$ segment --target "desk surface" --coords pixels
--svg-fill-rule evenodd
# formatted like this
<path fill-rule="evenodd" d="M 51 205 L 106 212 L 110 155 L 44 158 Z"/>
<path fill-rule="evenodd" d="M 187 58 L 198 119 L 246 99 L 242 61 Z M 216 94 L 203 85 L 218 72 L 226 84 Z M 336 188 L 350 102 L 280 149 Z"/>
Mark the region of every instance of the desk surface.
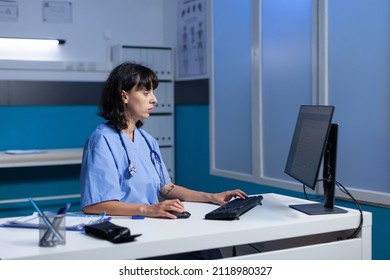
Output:
<path fill-rule="evenodd" d="M 264 194 L 263 205 L 257 206 L 241 216 L 240 220 L 228 221 L 213 221 L 204 219 L 204 215 L 218 206 L 210 204 L 185 202 L 186 210 L 192 213 L 190 219 L 179 219 L 175 220 L 152 218 L 146 218 L 142 220 L 133 220 L 127 217 L 113 218 L 112 222 L 119 225 L 128 227 L 132 234 L 143 233 L 135 242 L 120 244 L 113 244 L 107 241 L 96 239 L 79 232 L 66 232 L 66 245 L 50 248 L 43 248 L 38 246 L 38 231 L 29 229 L 0 228 L 0 259 L 134 259 L 212 248 L 216 248 L 256 242 L 277 240 L 353 229 L 357 227 L 360 218 L 358 210 L 348 209 L 348 213 L 328 215 L 310 216 L 289 208 L 289 204 L 306 202 L 304 200 L 276 194 Z M 364 211 L 364 227 L 371 228 L 372 222 L 370 213 Z M 2 218 L 0 223 L 6 222 L 7 218 Z"/>

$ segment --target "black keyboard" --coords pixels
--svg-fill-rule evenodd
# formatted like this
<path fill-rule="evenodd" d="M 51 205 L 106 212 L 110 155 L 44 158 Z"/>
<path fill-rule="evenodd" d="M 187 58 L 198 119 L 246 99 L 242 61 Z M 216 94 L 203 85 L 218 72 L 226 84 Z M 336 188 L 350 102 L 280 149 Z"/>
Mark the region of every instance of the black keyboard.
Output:
<path fill-rule="evenodd" d="M 257 196 L 251 196 L 245 199 L 239 198 L 234 199 L 210 212 L 205 215 L 205 219 L 216 220 L 234 220 L 239 218 L 243 214 L 257 205 L 261 204 L 263 196 L 259 195 Z"/>

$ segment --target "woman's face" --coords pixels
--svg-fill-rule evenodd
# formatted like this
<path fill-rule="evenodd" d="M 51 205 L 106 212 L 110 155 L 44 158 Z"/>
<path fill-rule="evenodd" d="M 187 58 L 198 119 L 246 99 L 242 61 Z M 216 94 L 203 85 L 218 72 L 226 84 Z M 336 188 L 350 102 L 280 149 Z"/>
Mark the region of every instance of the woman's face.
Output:
<path fill-rule="evenodd" d="M 122 90 L 122 98 L 126 107 L 127 115 L 130 121 L 136 122 L 148 118 L 152 112 L 154 106 L 157 102 L 156 95 L 155 97 L 153 89 L 148 90 L 142 86 L 140 89 L 136 89 L 136 86 L 127 92 Z"/>

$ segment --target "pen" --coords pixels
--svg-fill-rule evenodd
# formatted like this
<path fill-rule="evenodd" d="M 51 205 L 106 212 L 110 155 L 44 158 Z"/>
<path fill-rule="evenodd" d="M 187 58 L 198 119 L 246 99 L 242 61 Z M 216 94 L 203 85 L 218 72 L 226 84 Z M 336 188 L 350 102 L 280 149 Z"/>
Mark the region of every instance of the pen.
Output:
<path fill-rule="evenodd" d="M 62 236 L 58 233 L 44 214 L 39 208 L 33 200 L 34 199 L 29 198 L 30 203 L 31 203 L 38 213 L 38 214 L 42 219 L 47 226 L 48 226 L 52 233 L 56 236 L 58 240 L 62 241 L 63 240 Z"/>
<path fill-rule="evenodd" d="M 58 212 L 56 213 L 59 215 L 61 215 L 66 214 L 69 209 L 71 205 L 71 203 L 66 203 L 66 205 L 64 207 L 60 208 Z"/>
<path fill-rule="evenodd" d="M 71 205 L 70 203 L 66 203 L 64 207 L 60 208 L 57 213 L 57 215 L 65 215 L 69 209 Z M 62 219 L 65 218 L 64 216 L 60 217 L 56 216 L 54 219 L 52 224 L 54 229 L 56 229 L 58 228 L 60 224 Z M 50 237 L 52 232 L 51 231 L 50 229 L 47 229 L 41 240 L 43 241 L 47 241 Z M 53 235 L 52 240 L 54 237 Z"/>

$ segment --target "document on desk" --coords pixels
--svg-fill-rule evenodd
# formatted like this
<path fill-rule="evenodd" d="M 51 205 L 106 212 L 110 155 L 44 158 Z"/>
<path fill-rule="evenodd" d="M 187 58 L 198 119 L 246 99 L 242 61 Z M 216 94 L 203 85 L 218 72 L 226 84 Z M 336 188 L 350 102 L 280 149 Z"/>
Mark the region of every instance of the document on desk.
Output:
<path fill-rule="evenodd" d="M 66 216 L 66 229 L 70 231 L 84 231 L 84 225 L 90 225 L 97 224 L 103 222 L 108 221 L 112 218 L 104 215 L 89 215 L 69 213 L 64 216 Z M 22 228 L 39 229 L 39 218 L 38 213 L 34 212 L 32 215 L 22 217 L 10 220 L 0 225 L 2 227 Z"/>

